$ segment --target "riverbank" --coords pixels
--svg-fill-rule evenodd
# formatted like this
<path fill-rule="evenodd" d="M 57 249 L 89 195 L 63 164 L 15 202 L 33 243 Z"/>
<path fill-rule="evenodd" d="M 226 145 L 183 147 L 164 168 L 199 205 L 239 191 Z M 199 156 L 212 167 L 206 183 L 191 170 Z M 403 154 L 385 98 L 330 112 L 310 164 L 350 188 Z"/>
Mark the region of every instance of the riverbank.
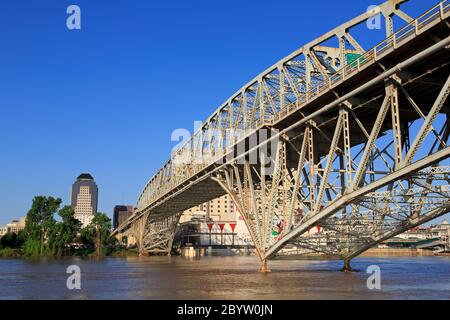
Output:
<path fill-rule="evenodd" d="M 193 257 L 216 256 L 252 256 L 256 254 L 255 248 L 249 247 L 193 247 L 184 247 L 180 249 L 180 255 L 183 257 Z M 436 253 L 431 250 L 411 248 L 372 248 L 360 255 L 362 257 L 421 257 L 444 256 L 450 256 L 450 253 Z M 331 257 L 316 253 L 310 253 L 312 254 L 292 255 L 283 255 L 277 258 L 281 259 L 289 259 L 296 260 L 294 259 L 307 260 L 313 259 L 326 260 L 333 260 L 337 257 Z"/>
<path fill-rule="evenodd" d="M 435 253 L 434 251 L 430 250 L 411 248 L 372 248 L 360 255 L 366 257 L 383 257 L 398 256 L 413 257 L 417 256 L 420 257 L 443 256 L 450 256 L 450 253 Z"/>
<path fill-rule="evenodd" d="M 43 257 L 67 258 L 68 257 L 93 257 L 97 255 L 95 248 L 83 248 L 81 249 L 69 249 L 64 252 L 60 255 L 56 256 L 50 255 L 44 255 Z M 138 256 L 138 252 L 137 249 L 128 249 L 122 247 L 118 248 L 102 248 L 102 256 L 109 257 L 119 257 Z M 29 256 L 24 255 L 22 249 L 10 248 L 0 249 L 0 258 L 25 258 Z"/>
<path fill-rule="evenodd" d="M 19 249 L 3 248 L 5 249 L 0 249 L 0 258 L 17 258 L 22 256 L 22 253 L 20 249 Z"/>
<path fill-rule="evenodd" d="M 222 257 L 241 256 L 255 256 L 255 249 L 251 247 L 242 247 L 238 248 L 228 247 L 184 247 L 179 250 L 179 256 L 188 258 L 214 256 Z M 360 255 L 362 257 L 430 257 L 435 256 L 450 257 L 450 253 L 436 253 L 430 250 L 407 248 L 372 248 Z M 107 257 L 128 257 L 139 256 L 137 248 L 121 248 L 104 248 L 102 251 L 102 256 Z M 72 249 L 57 257 L 67 258 L 68 257 L 95 257 L 96 253 L 95 248 L 85 248 L 81 249 Z M 278 259 L 299 260 L 335 260 L 335 257 L 329 257 L 319 254 L 310 254 L 308 255 L 288 255 L 278 257 Z M 4 248 L 6 249 L 0 249 L 0 258 L 26 258 L 21 249 Z M 43 257 L 52 257 L 50 254 Z"/>

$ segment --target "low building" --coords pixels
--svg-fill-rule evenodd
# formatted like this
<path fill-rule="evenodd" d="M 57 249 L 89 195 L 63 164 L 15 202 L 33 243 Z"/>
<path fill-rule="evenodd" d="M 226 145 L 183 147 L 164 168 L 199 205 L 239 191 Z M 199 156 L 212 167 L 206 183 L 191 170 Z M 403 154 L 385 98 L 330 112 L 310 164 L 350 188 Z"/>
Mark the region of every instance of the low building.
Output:
<path fill-rule="evenodd" d="M 414 228 L 392 238 L 385 241 L 378 246 L 381 248 L 410 248 L 435 250 L 437 252 L 446 251 L 450 251 L 450 225 L 446 219 L 439 225 L 434 225 L 427 227 L 418 227 Z"/>
<path fill-rule="evenodd" d="M 25 229 L 26 222 L 26 218 L 24 217 L 23 217 L 18 220 L 13 220 L 5 226 L 1 226 L 0 229 L 0 237 L 1 237 L 9 233 L 13 233 L 18 234 L 21 230 Z"/>
<path fill-rule="evenodd" d="M 416 227 L 397 236 L 396 238 L 407 240 L 423 240 L 427 239 L 431 237 L 431 232 L 430 228 L 426 227 Z"/>
<path fill-rule="evenodd" d="M 6 226 L 0 226 L 0 237 L 2 237 L 8 233 L 8 227 Z"/>
<path fill-rule="evenodd" d="M 450 236 L 450 225 L 448 221 L 446 220 L 444 220 L 440 225 L 436 225 L 431 227 L 430 229 L 433 236 L 438 237 L 446 237 Z"/>
<path fill-rule="evenodd" d="M 13 233 L 18 234 L 21 230 L 25 229 L 26 219 L 27 218 L 23 217 L 18 220 L 14 220 L 6 226 L 8 229 L 8 233 Z"/>
<path fill-rule="evenodd" d="M 434 226 L 431 227 L 431 232 L 433 236 L 441 239 L 444 247 L 444 251 L 449 252 L 450 252 L 450 225 L 448 221 L 444 220 L 440 225 Z"/>
<path fill-rule="evenodd" d="M 230 220 L 232 221 L 236 219 L 236 212 L 234 204 L 228 195 L 223 196 L 185 211 L 180 220 L 180 224 L 181 223 L 189 221 L 193 218 L 201 216 L 205 219 L 209 221 L 226 221 Z"/>
<path fill-rule="evenodd" d="M 253 242 L 243 219 L 228 195 L 226 195 L 218 198 L 185 211 L 180 219 L 180 224 L 178 232 L 178 239 L 181 245 L 210 246 L 251 246 Z"/>

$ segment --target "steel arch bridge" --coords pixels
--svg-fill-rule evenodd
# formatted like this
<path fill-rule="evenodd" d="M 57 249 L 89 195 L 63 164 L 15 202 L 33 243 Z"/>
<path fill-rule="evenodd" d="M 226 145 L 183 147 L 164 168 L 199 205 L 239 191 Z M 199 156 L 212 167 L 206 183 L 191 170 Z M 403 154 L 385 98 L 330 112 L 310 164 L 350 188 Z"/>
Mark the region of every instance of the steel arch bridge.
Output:
<path fill-rule="evenodd" d="M 450 0 L 442 1 L 417 18 L 411 18 L 401 6 L 408 0 L 390 0 L 340 26 L 292 53 L 253 79 L 221 105 L 185 144 L 172 153 L 170 160 L 151 178 L 139 197 L 136 213 L 112 233 L 119 237 L 125 235 L 134 239 L 142 253 L 170 253 L 177 224 L 183 211 L 228 193 L 244 219 L 262 263 L 261 271 L 268 271 L 267 260 L 293 251 L 314 252 L 342 259 L 345 269 L 350 269 L 350 260 L 380 242 L 450 212 L 450 108 L 447 99 L 450 92 Z M 386 32 L 385 40 L 366 51 L 354 35 L 354 30 L 364 23 L 373 23 L 378 18 Z M 394 32 L 395 21 L 402 21 L 402 26 Z M 275 237 L 271 231 L 275 228 L 279 230 Z"/>

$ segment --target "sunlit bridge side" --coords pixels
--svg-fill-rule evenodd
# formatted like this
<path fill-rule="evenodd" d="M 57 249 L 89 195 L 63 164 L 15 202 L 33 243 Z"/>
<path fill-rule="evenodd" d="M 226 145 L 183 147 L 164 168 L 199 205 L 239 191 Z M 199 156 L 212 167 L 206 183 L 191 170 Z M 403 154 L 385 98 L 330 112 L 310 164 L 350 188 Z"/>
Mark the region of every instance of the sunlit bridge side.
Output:
<path fill-rule="evenodd" d="M 345 23 L 287 56 L 249 82 L 217 109 L 188 142 L 174 152 L 169 160 L 150 180 L 139 197 L 136 214 L 112 233 L 118 237 L 127 236 L 128 241 L 136 244 L 141 253 L 170 253 L 177 224 L 183 211 L 226 194 L 230 196 L 245 221 L 262 264 L 262 271 L 267 271 L 267 260 L 286 255 L 316 253 L 344 260 L 346 269 L 350 269 L 350 260 L 382 241 L 450 212 L 450 110 L 448 99 L 450 92 L 450 0 L 442 1 L 417 18 L 412 17 L 401 7 L 405 0 L 390 0 L 379 6 L 379 10 L 371 10 Z M 354 30 L 377 16 L 382 18 L 386 39 L 370 48 L 363 48 L 368 32 L 361 33 Z M 275 235 L 272 231 L 276 225 L 280 230 Z M 402 21 L 398 27 L 393 24 Z"/>

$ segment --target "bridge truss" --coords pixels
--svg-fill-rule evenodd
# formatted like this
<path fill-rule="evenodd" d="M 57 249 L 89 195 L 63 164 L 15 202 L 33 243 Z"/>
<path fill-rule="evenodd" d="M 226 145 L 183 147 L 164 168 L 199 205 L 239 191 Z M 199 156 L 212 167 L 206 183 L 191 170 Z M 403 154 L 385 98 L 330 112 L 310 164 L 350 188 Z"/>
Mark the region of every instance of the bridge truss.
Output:
<path fill-rule="evenodd" d="M 450 44 L 449 1 L 442 1 L 417 19 L 413 19 L 399 8 L 404 0 L 391 0 L 353 19 L 286 57 L 251 81 L 235 94 L 212 115 L 184 146 L 174 151 L 170 159 L 145 187 L 138 201 L 138 212 L 113 233 L 132 236 L 143 252 L 170 254 L 174 233 L 181 213 L 187 209 L 225 194 L 230 196 L 244 219 L 263 264 L 262 271 L 268 271 L 266 261 L 292 249 L 328 255 L 344 260 L 346 269 L 350 268 L 349 261 L 376 244 L 416 226 L 423 224 L 450 211 L 450 164 L 449 160 L 450 110 L 447 100 L 450 90 Z M 379 15 L 384 16 L 387 39 L 366 52 L 351 32 L 353 28 Z M 395 16 L 405 21 L 405 26 L 394 33 L 393 24 Z M 329 45 L 334 41 L 338 46 Z"/>

